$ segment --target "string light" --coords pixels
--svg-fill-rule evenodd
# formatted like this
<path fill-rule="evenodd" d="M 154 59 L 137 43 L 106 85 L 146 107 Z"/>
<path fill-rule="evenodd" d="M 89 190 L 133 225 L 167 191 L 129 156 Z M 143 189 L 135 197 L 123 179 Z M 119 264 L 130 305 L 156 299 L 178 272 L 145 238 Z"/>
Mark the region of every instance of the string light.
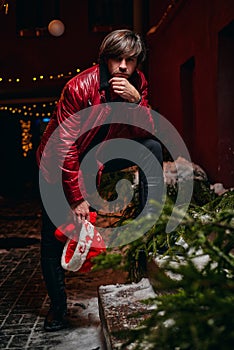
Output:
<path fill-rule="evenodd" d="M 53 73 L 45 74 L 41 74 L 37 76 L 36 75 L 32 76 L 30 80 L 34 82 L 36 82 L 48 80 L 66 80 L 70 79 L 72 75 L 76 75 L 76 74 L 81 72 L 81 68 L 77 68 L 74 72 L 70 71 L 66 73 L 62 72 L 63 73 L 57 73 L 51 74 Z M 18 73 L 16 77 L 8 76 L 10 77 L 2 76 L 0 78 L 0 83 L 3 84 L 11 83 L 11 84 L 15 82 L 16 83 L 22 83 L 26 80 L 24 77 L 20 77 Z M 96 65 L 95 61 L 94 63 L 93 61 L 93 65 Z"/>
<path fill-rule="evenodd" d="M 1 2 L 0 0 L 0 10 L 4 9 L 5 14 L 7 15 L 8 14 L 9 6 L 8 2 L 6 0 L 2 0 Z"/>
<path fill-rule="evenodd" d="M 39 103 L 35 104 L 36 103 L 14 105 L 4 106 L 0 106 L 0 113 L 3 111 L 8 112 L 10 116 L 10 114 L 14 114 L 14 116 L 22 117 L 22 115 L 27 116 L 41 118 L 43 118 L 46 113 L 48 115 L 46 116 L 51 116 L 56 103 L 57 103 L 57 99 L 56 101 L 46 103 L 44 102 Z"/>
<path fill-rule="evenodd" d="M 4 113 L 8 116 L 14 116 L 14 118 L 19 118 L 19 122 L 21 127 L 21 146 L 23 157 L 28 157 L 29 151 L 33 149 L 31 126 L 33 121 L 40 120 L 44 123 L 48 123 L 53 112 L 54 108 L 57 103 L 57 99 L 46 103 L 45 102 L 26 104 L 27 103 L 17 105 L 3 106 L 0 105 L 0 115 Z"/>
<path fill-rule="evenodd" d="M 22 135 L 21 144 L 24 158 L 25 157 L 27 157 L 29 151 L 32 150 L 33 147 L 32 142 L 31 125 L 31 121 L 30 120 L 26 121 L 24 120 L 20 120 L 21 130 L 21 137 Z"/>
<path fill-rule="evenodd" d="M 14 118 L 19 118 L 19 122 L 21 127 L 21 143 L 22 153 L 24 157 L 28 157 L 29 151 L 33 148 L 32 139 L 31 126 L 33 121 L 40 120 L 44 123 L 48 123 L 53 112 L 54 108 L 57 103 L 57 99 L 46 103 L 45 102 L 24 104 L 5 106 L 0 106 L 0 115 L 7 112 L 7 116 L 14 116 Z"/>
<path fill-rule="evenodd" d="M 21 141 L 22 153 L 24 157 L 28 156 L 29 152 L 33 147 L 32 140 L 31 125 L 33 120 L 41 120 L 45 123 L 49 122 L 50 119 L 53 113 L 54 108 L 57 103 L 57 99 L 46 103 L 45 102 L 35 103 L 24 103 L 4 105 L 0 105 L 0 115 L 7 112 L 7 116 L 14 116 L 14 118 L 19 118 L 21 129 Z M 37 76 L 36 75 L 31 78 L 31 81 L 39 83 L 41 81 L 59 79 L 70 79 L 72 75 L 75 75 L 81 71 L 78 67 L 75 72 L 69 71 L 68 73 L 52 74 L 41 74 Z M 14 83 L 21 84 L 25 81 L 23 79 L 17 75 L 17 77 L 8 77 L 0 76 L 0 85 L 9 83 L 12 84 Z"/>

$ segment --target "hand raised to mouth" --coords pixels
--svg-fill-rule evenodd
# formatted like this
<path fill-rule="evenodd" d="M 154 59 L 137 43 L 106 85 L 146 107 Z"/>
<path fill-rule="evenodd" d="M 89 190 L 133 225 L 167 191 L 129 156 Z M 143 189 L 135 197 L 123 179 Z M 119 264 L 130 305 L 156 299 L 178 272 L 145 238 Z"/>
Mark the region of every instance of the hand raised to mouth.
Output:
<path fill-rule="evenodd" d="M 140 98 L 140 94 L 139 93 L 133 85 L 124 77 L 114 76 L 109 81 L 109 83 L 113 90 L 113 92 L 117 94 L 122 98 L 128 101 L 129 102 L 136 103 L 138 102 Z M 123 74 L 125 73 L 121 73 L 119 74 Z"/>

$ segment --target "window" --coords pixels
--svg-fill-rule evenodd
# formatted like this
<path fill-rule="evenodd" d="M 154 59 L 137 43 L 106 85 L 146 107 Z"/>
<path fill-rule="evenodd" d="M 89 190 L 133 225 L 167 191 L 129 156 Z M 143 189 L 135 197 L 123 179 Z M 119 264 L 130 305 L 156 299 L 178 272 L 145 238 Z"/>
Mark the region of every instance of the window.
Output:
<path fill-rule="evenodd" d="M 233 20 L 229 25 L 219 32 L 218 39 L 218 69 L 217 90 L 218 112 L 218 133 L 219 143 L 218 148 L 219 172 L 221 181 L 226 181 L 226 186 L 232 186 L 234 173 L 233 171 L 234 167 L 234 157 L 233 122 L 234 100 L 234 24 Z"/>
<path fill-rule="evenodd" d="M 33 36 L 48 35 L 47 27 L 51 20 L 59 17 L 59 0 L 16 0 L 16 28 L 18 35 L 23 36 Z"/>
<path fill-rule="evenodd" d="M 89 26 L 91 31 L 98 32 L 104 32 L 110 31 L 116 29 L 127 28 L 132 29 L 133 25 L 133 0 L 89 0 Z"/>

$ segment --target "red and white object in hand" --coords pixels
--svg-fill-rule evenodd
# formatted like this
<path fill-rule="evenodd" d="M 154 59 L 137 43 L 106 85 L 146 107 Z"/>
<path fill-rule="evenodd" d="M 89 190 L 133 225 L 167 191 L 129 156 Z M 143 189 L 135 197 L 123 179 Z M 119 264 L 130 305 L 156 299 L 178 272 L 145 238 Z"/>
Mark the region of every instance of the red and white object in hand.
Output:
<path fill-rule="evenodd" d="M 106 251 L 106 246 L 104 241 L 102 237 L 94 225 L 96 218 L 97 214 L 94 212 L 90 212 L 90 221 L 85 220 L 80 226 L 79 238 L 77 240 L 69 238 L 75 233 L 77 229 L 73 223 L 68 224 L 64 224 L 58 227 L 55 232 L 55 235 L 57 239 L 65 244 L 62 255 L 61 260 L 61 264 L 63 268 L 70 271 L 89 272 L 93 265 L 92 258 Z"/>

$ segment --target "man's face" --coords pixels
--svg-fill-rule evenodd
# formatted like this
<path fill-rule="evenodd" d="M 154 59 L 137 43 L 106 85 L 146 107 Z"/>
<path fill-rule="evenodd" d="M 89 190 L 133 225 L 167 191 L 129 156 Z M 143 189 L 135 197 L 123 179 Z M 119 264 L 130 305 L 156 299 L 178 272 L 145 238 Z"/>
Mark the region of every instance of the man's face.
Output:
<path fill-rule="evenodd" d="M 129 79 L 135 70 L 137 66 L 137 58 L 133 56 L 129 56 L 125 57 L 110 58 L 107 60 L 107 64 L 109 72 L 112 78 L 113 77 L 122 77 L 128 79 Z"/>

